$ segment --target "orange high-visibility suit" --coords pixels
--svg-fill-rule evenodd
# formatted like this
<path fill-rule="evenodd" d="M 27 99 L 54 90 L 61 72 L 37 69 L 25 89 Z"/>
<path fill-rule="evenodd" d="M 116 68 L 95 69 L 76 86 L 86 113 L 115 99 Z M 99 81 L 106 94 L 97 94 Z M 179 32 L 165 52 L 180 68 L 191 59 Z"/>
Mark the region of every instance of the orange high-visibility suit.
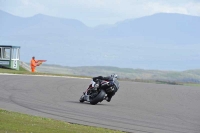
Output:
<path fill-rule="evenodd" d="M 31 67 L 31 71 L 34 72 L 35 72 L 35 69 L 37 65 L 38 61 L 34 59 L 32 59 L 30 63 Z"/>

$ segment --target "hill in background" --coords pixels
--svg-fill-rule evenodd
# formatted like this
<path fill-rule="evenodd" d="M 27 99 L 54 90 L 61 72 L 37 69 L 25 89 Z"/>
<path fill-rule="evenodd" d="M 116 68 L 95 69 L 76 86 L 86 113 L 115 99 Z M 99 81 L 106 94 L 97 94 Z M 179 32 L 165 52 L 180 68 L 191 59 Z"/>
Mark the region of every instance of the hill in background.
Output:
<path fill-rule="evenodd" d="M 156 81 L 175 82 L 183 82 L 200 83 L 200 69 L 196 70 L 178 71 L 168 71 L 150 70 L 138 69 L 124 68 L 112 67 L 94 66 L 74 67 L 68 67 L 56 65 L 46 65 L 44 64 L 37 68 L 38 73 L 39 72 L 48 73 L 62 74 L 82 76 L 92 77 L 101 75 L 104 76 L 108 76 L 113 73 L 116 73 L 119 77 L 121 79 L 125 79 L 137 81 Z"/>

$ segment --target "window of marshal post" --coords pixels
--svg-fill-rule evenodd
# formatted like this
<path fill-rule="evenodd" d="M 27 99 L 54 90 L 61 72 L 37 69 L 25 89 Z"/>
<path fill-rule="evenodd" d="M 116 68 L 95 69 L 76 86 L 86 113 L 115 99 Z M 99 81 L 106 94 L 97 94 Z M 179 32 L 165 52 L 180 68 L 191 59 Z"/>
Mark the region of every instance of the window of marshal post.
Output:
<path fill-rule="evenodd" d="M 19 49 L 17 48 L 13 48 L 12 51 L 12 59 L 19 59 Z"/>
<path fill-rule="evenodd" d="M 2 53 L 3 59 L 10 59 L 10 48 L 2 48 Z"/>

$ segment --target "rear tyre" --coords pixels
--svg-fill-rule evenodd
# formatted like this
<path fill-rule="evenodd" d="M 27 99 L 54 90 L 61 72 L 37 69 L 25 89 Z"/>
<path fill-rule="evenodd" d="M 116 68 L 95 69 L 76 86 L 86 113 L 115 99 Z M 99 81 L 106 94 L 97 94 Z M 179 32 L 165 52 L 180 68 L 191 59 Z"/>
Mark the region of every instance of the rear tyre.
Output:
<path fill-rule="evenodd" d="M 106 91 L 102 90 L 101 91 L 97 96 L 90 100 L 90 104 L 94 105 L 98 103 L 99 102 L 103 101 L 104 98 L 106 93 L 104 92 Z"/>

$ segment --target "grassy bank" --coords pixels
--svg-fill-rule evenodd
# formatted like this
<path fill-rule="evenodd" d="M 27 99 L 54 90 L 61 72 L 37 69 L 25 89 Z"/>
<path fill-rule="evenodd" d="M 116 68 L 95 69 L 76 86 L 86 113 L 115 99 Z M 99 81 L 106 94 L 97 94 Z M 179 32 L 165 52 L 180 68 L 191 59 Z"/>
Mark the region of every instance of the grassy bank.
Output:
<path fill-rule="evenodd" d="M 183 83 L 183 85 L 188 86 L 200 87 L 200 84 L 190 83 Z"/>
<path fill-rule="evenodd" d="M 107 76 L 113 73 L 114 73 L 118 74 L 121 79 L 133 80 L 150 81 L 154 81 L 169 82 L 170 84 L 183 83 L 200 83 L 200 69 L 191 70 L 183 71 L 174 71 L 154 70 L 135 69 L 129 68 L 121 68 L 105 66 L 88 66 L 72 67 L 64 66 L 52 65 L 44 64 L 36 69 L 40 72 L 50 73 L 63 74 L 78 75 L 89 76 L 91 77 L 100 75 Z"/>
<path fill-rule="evenodd" d="M 7 69 L 0 68 L 0 73 L 6 73 L 15 74 L 19 74 L 36 75 L 45 75 L 62 76 L 76 77 L 83 78 L 90 78 L 93 76 L 88 76 L 82 75 L 84 76 L 78 76 L 82 74 L 77 75 L 79 74 L 66 74 L 62 73 L 64 74 L 55 73 L 56 72 L 52 71 L 54 73 L 47 72 L 37 72 L 33 73 L 26 70 L 21 67 L 20 67 L 19 71 L 15 70 Z M 200 86 L 200 84 L 199 83 L 185 82 L 171 81 L 163 80 L 159 80 L 151 79 L 153 80 L 145 79 L 139 79 L 135 78 L 137 79 L 123 78 L 123 77 L 119 79 L 121 80 L 127 81 L 140 82 L 150 83 L 163 84 L 178 85 L 195 86 Z M 47 70 L 51 70 L 49 69 L 47 68 Z M 101 75 L 100 73 L 99 75 Z"/>
<path fill-rule="evenodd" d="M 45 75 L 60 76 L 65 76 L 76 77 L 89 78 L 91 77 L 85 76 L 71 75 L 67 74 L 63 74 L 49 73 L 37 72 L 33 73 L 28 71 L 21 67 L 20 68 L 19 70 L 14 70 L 10 69 L 0 68 L 0 73 L 16 74 L 20 74 L 33 75 Z"/>
<path fill-rule="evenodd" d="M 5 68 L 0 68 L 0 73 L 6 73 L 19 74 L 30 74 L 30 72 L 21 67 L 19 67 L 19 71 Z"/>
<path fill-rule="evenodd" d="M 86 126 L 74 124 L 72 124 L 65 122 L 51 119 L 42 117 L 28 115 L 14 112 L 12 112 L 0 109 L 0 133 L 123 133 L 120 131 L 118 131 L 101 128 Z"/>

